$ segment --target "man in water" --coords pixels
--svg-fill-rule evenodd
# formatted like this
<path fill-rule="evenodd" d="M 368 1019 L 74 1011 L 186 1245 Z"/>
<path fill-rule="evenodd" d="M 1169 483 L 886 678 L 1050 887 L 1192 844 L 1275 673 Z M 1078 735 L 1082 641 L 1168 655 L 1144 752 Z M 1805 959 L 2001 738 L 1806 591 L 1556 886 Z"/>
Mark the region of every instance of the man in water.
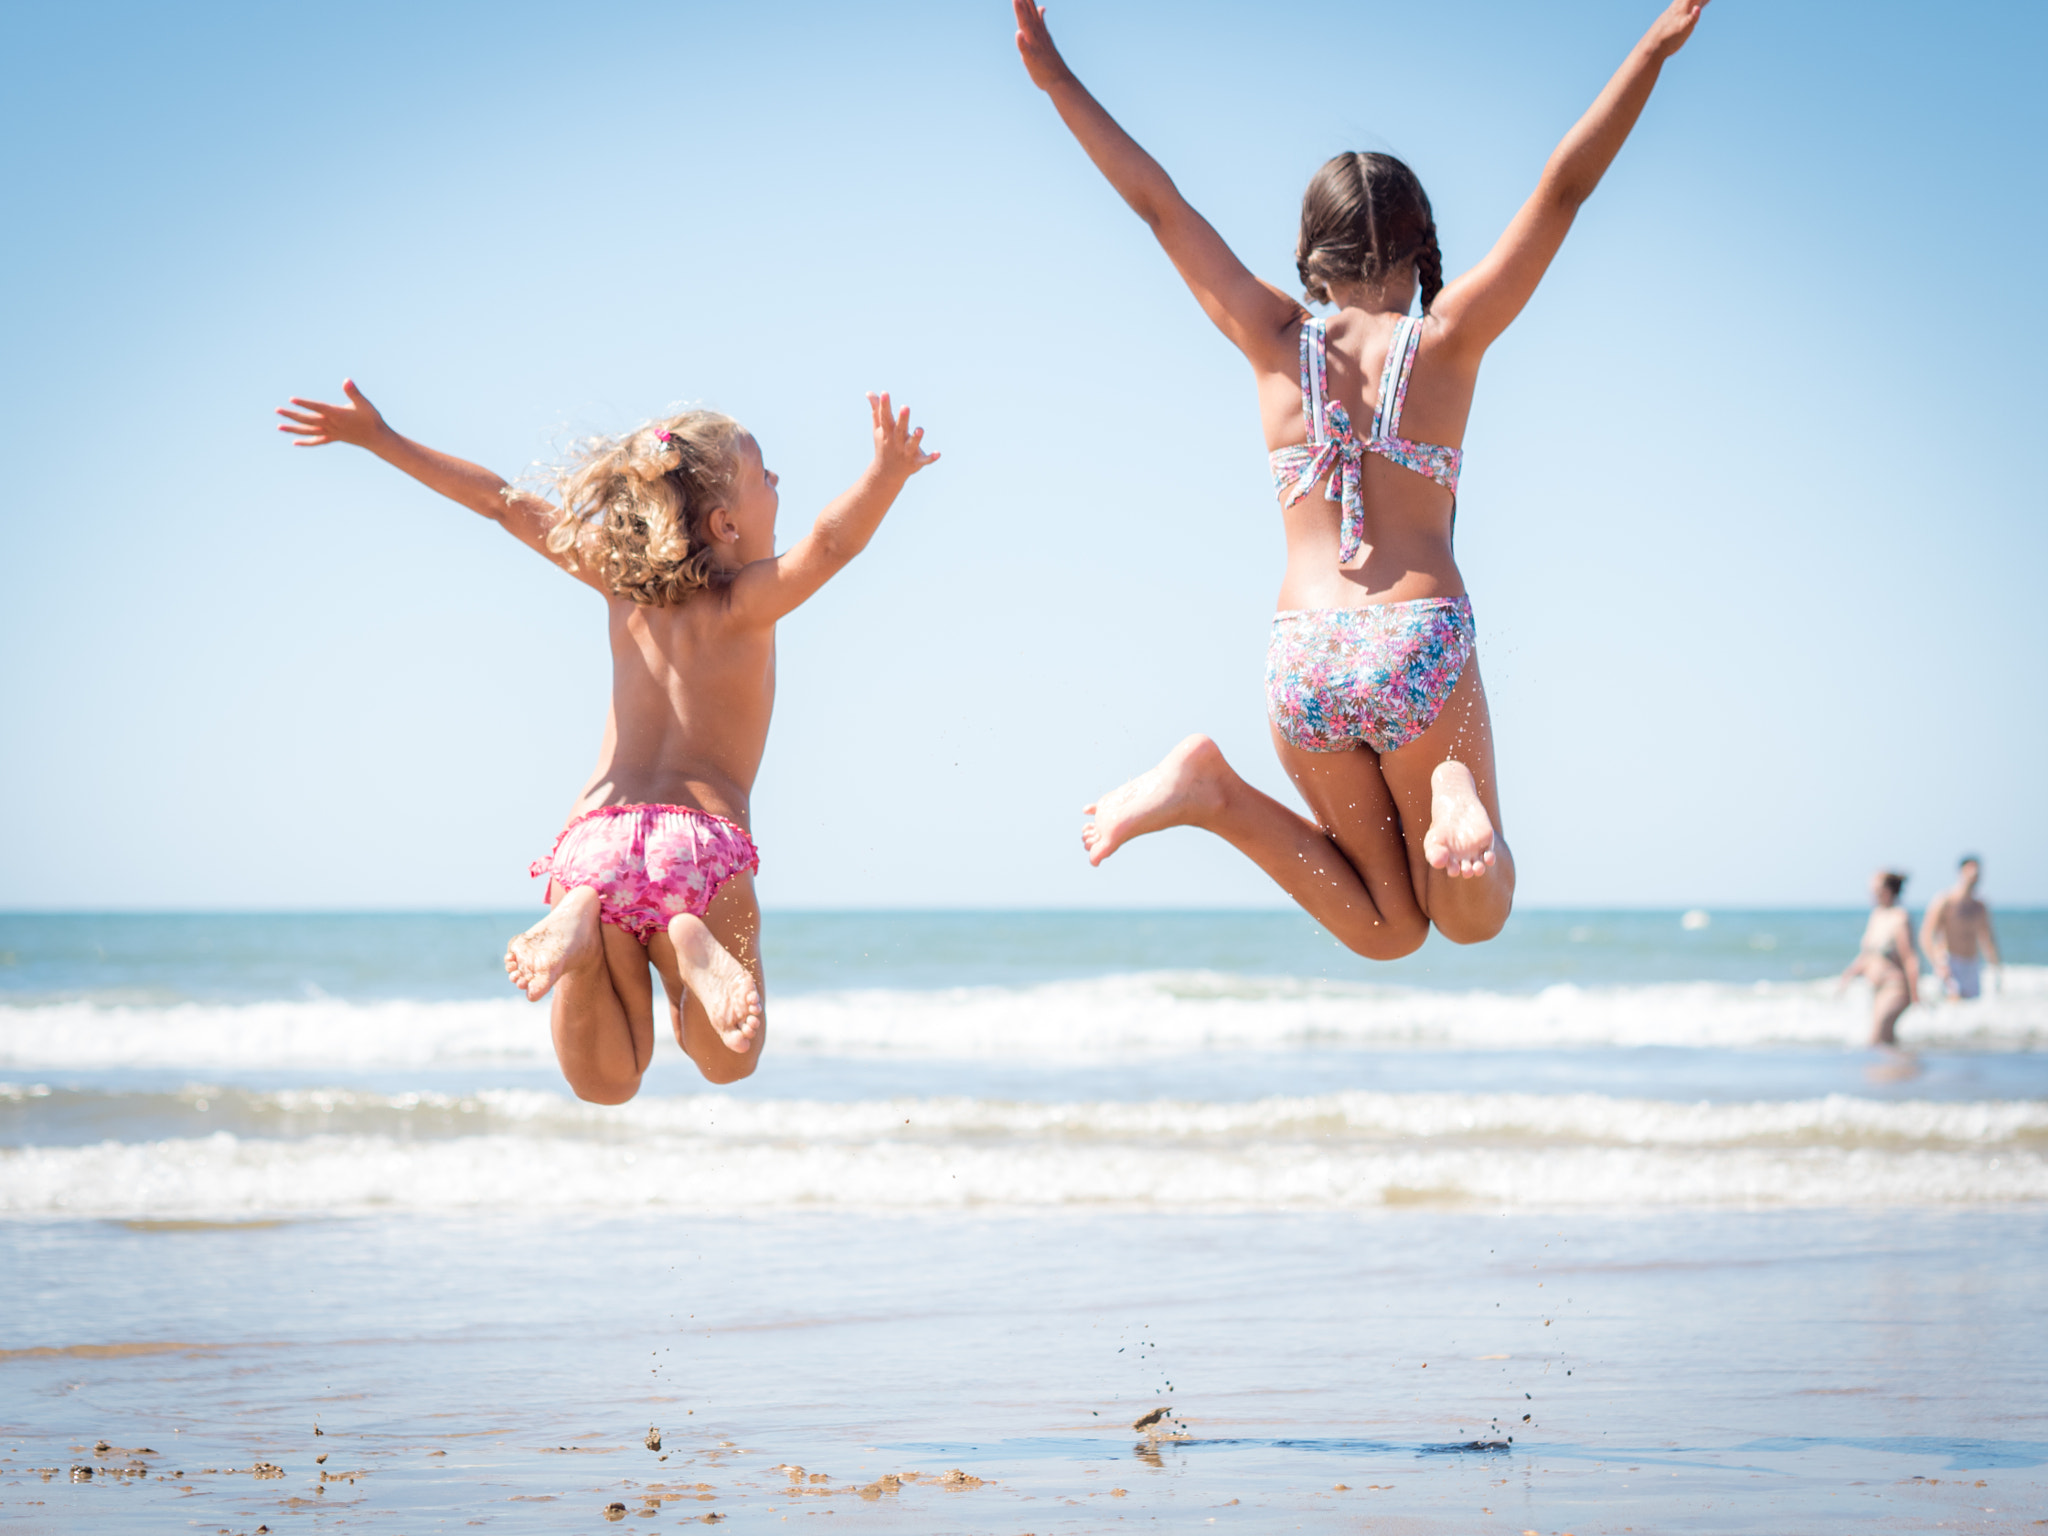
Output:
<path fill-rule="evenodd" d="M 1981 966 L 1986 958 L 1993 967 L 2001 963 L 1988 908 L 1974 893 L 1981 874 L 1981 861 L 1972 854 L 1961 859 L 1957 883 L 1930 903 L 1920 930 L 1920 943 L 1936 970 L 1949 997 L 1972 1000 L 1980 995 Z"/>

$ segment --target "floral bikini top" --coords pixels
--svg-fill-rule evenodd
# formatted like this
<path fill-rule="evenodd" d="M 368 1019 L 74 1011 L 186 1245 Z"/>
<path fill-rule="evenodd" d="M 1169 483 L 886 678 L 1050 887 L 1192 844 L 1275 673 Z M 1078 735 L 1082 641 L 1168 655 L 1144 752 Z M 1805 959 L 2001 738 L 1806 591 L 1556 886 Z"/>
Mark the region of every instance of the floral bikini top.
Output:
<path fill-rule="evenodd" d="M 1363 452 L 1373 452 L 1428 478 L 1456 493 L 1462 455 L 1460 449 L 1408 440 L 1397 435 L 1411 370 L 1420 339 L 1421 319 L 1404 316 L 1397 324 L 1387 353 L 1369 439 L 1359 440 L 1343 403 L 1328 397 L 1326 379 L 1327 320 L 1308 319 L 1301 328 L 1300 350 L 1304 416 L 1308 425 L 1308 442 L 1271 451 L 1271 465 L 1283 509 L 1294 505 L 1327 476 L 1326 494 L 1343 505 L 1339 562 L 1350 563 L 1363 544 L 1363 509 L 1358 486 Z"/>

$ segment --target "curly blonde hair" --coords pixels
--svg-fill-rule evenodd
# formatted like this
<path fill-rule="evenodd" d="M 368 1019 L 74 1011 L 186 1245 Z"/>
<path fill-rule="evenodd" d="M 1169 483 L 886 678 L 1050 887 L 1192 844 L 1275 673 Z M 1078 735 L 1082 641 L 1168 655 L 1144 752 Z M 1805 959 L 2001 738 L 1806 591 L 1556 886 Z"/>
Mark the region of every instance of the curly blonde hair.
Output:
<path fill-rule="evenodd" d="M 734 419 L 711 410 L 691 410 L 653 421 L 621 437 L 591 437 L 573 445 L 571 461 L 551 474 L 561 509 L 546 539 L 547 548 L 574 568 L 590 560 L 611 592 L 644 606 L 672 606 L 720 581 L 706 520 L 730 490 L 739 464 L 738 441 L 745 431 Z"/>

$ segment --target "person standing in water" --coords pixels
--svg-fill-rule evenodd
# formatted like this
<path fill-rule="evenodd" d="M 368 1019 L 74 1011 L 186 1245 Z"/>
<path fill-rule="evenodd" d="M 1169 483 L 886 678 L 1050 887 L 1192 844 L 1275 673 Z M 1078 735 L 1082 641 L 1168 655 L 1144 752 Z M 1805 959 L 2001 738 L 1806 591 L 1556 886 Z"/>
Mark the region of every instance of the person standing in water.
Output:
<path fill-rule="evenodd" d="M 1311 811 L 1312 820 L 1245 783 L 1207 736 L 1188 736 L 1153 769 L 1085 807 L 1084 848 L 1096 866 L 1134 837 L 1194 825 L 1230 841 L 1345 946 L 1370 959 L 1393 959 L 1419 948 L 1432 926 L 1456 943 L 1481 942 L 1499 933 L 1513 904 L 1514 863 L 1502 836 L 1490 719 L 1474 651 L 1474 614 L 1451 549 L 1462 440 L 1483 356 L 1523 309 L 1644 108 L 1665 64 L 1691 37 L 1706 0 L 1672 0 L 1550 158 L 1536 188 L 1476 267 L 1446 283 L 1431 205 L 1412 169 L 1387 154 L 1340 153 L 1317 172 L 1304 195 L 1295 264 L 1307 300 L 1337 308 L 1327 319 L 1251 273 L 1148 153 L 1085 90 L 1053 44 L 1041 6 L 1013 0 L 1021 62 L 1099 170 L 1154 234 L 1206 314 L 1252 365 L 1286 538 L 1287 562 L 1267 651 L 1267 704 L 1277 753 Z M 1345 89 L 1341 71 L 1295 89 Z M 1138 369 L 1128 345 L 1108 352 Z"/>
<path fill-rule="evenodd" d="M 1986 958 L 1994 968 L 2002 964 L 1987 905 L 1975 894 L 1981 874 L 1981 859 L 1968 854 L 1960 860 L 1957 882 L 1932 901 L 1920 927 L 1920 942 L 1947 996 L 1961 1000 L 1975 999 L 1981 994 L 1981 969 Z"/>
<path fill-rule="evenodd" d="M 1871 1045 L 1885 1047 L 1896 1046 L 1896 1023 L 1905 1010 L 1918 1000 L 1919 965 L 1910 918 L 1899 899 L 1907 876 L 1895 871 L 1880 871 L 1871 878 L 1872 908 L 1857 956 L 1842 973 L 1839 986 L 1860 975 L 1870 982 L 1873 990 Z"/>

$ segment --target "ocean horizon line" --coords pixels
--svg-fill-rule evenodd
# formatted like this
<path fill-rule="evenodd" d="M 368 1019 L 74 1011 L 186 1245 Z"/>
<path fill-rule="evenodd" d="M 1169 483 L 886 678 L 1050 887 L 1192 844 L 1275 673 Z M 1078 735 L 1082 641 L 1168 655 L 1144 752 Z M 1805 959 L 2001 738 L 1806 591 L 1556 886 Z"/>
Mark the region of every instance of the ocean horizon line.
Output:
<path fill-rule="evenodd" d="M 388 906 L 104 906 L 0 907 L 0 920 L 23 918 L 277 918 L 524 917 L 539 908 L 449 904 Z M 1059 906 L 823 906 L 815 905 L 763 906 L 763 918 L 784 917 L 1172 917 L 1298 917 L 1313 922 L 1291 904 L 1263 906 L 1145 905 Z M 1609 915 L 1643 917 L 1704 912 L 1710 917 L 1833 916 L 1866 912 L 1866 904 L 1722 904 L 1694 902 L 1679 904 L 1617 904 L 1529 903 L 1516 906 L 1515 916 Z M 2000 902 L 1995 912 L 2016 915 L 2048 914 L 2048 903 Z"/>

